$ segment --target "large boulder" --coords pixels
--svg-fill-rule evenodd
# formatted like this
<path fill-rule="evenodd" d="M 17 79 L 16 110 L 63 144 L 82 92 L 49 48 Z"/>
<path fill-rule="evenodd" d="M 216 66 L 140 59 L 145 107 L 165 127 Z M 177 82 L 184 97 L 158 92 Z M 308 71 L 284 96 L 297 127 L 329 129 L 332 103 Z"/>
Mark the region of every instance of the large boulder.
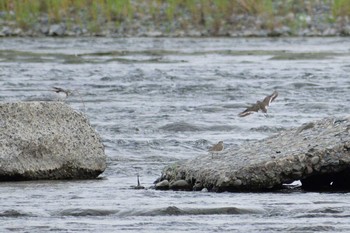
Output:
<path fill-rule="evenodd" d="M 184 180 L 191 185 L 193 190 L 199 190 L 206 189 L 219 192 L 226 191 L 264 191 L 278 189 L 283 185 L 300 179 L 304 189 L 350 189 L 350 182 L 348 178 L 350 174 L 350 118 L 327 118 L 318 121 L 307 123 L 299 127 L 284 131 L 278 134 L 259 141 L 243 144 L 238 148 L 231 148 L 220 154 L 216 155 L 204 154 L 196 158 L 169 166 L 164 169 L 161 176 L 155 183 L 166 180 L 170 183 L 180 180 Z"/>
<path fill-rule="evenodd" d="M 104 153 L 104 147 L 99 136 L 89 124 L 88 120 L 83 114 L 76 111 L 62 102 L 18 102 L 16 103 L 0 103 L 0 180 L 4 181 L 13 180 L 54 179 L 82 179 L 95 178 L 106 169 L 106 156 Z"/>

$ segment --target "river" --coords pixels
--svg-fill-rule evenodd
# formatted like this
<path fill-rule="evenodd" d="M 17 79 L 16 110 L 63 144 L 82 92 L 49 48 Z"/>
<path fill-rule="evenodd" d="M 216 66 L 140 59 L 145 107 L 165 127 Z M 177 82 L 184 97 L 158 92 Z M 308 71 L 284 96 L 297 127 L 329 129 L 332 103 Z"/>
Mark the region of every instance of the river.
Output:
<path fill-rule="evenodd" d="M 78 111 L 83 111 L 102 138 L 108 158 L 106 171 L 97 180 L 71 181 L 33 181 L 0 183 L 0 232 L 221 232 L 350 232 L 350 194 L 345 192 L 325 193 L 296 191 L 283 191 L 271 193 L 224 193 L 157 191 L 152 189 L 134 190 L 129 187 L 136 184 L 136 175 L 140 175 L 141 184 L 148 188 L 158 178 L 163 168 L 177 161 L 206 154 L 209 146 L 223 140 L 226 148 L 236 147 L 247 141 L 258 140 L 303 123 L 329 116 L 344 116 L 350 114 L 350 38 L 280 38 L 274 39 L 184 38 L 1 38 L 0 43 L 0 100 L 4 102 L 46 100 L 58 100 L 50 88 L 57 86 L 72 90 L 74 94 L 64 101 Z M 241 118 L 236 115 L 253 103 L 270 94 L 275 90 L 279 91 L 279 96 L 270 106 L 267 117 L 260 113 Z"/>

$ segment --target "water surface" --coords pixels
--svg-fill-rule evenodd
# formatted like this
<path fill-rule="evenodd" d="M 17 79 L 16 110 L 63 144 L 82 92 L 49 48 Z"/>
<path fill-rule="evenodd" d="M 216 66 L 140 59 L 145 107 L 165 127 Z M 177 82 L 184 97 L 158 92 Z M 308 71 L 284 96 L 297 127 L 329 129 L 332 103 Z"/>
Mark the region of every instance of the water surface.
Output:
<path fill-rule="evenodd" d="M 164 192 L 152 190 L 133 190 L 128 187 L 136 184 L 136 174 L 140 174 L 142 185 L 149 187 L 165 166 L 179 160 L 187 159 L 207 153 L 207 148 L 222 139 L 227 148 L 238 146 L 246 141 L 262 139 L 288 128 L 325 117 L 349 115 L 350 87 L 350 40 L 346 38 L 245 39 L 224 39 L 220 38 L 190 39 L 137 38 L 117 39 L 96 38 L 60 39 L 11 38 L 0 40 L 0 98 L 1 102 L 44 100 L 59 100 L 50 90 L 53 85 L 70 89 L 76 93 L 65 102 L 79 111 L 84 111 L 91 123 L 102 137 L 108 159 L 108 167 L 100 179 L 84 181 L 60 181 L 6 182 L 0 183 L 1 200 L 0 217 L 2 232 L 122 232 L 304 232 L 350 232 L 350 195 L 346 193 L 308 193 L 300 191 L 272 193 L 240 193 Z M 246 107 L 274 91 L 279 91 L 279 96 L 269 109 L 268 118 L 261 114 L 256 114 L 241 119 L 236 115 Z"/>

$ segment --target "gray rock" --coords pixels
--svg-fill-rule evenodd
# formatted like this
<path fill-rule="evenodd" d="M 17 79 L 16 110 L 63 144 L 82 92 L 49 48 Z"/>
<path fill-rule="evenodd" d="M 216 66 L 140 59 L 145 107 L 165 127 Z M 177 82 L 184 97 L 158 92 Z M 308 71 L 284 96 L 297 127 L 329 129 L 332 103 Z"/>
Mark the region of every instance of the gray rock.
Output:
<path fill-rule="evenodd" d="M 147 31 L 145 34 L 145 36 L 150 37 L 159 37 L 163 35 L 163 33 L 159 31 Z"/>
<path fill-rule="evenodd" d="M 51 36 L 63 36 L 66 30 L 65 25 L 61 24 L 52 24 L 54 25 L 50 25 L 48 34 Z"/>
<path fill-rule="evenodd" d="M 192 190 L 192 185 L 191 185 L 185 180 L 178 180 L 170 182 L 170 186 L 169 188 L 173 190 Z"/>
<path fill-rule="evenodd" d="M 89 124 L 88 119 L 81 113 L 75 111 L 66 104 L 59 102 L 20 102 L 16 103 L 0 103 L 0 180 L 22 180 L 45 179 L 80 179 L 95 178 L 105 170 L 106 166 L 106 156 L 104 153 L 104 147 L 99 136 Z"/>
<path fill-rule="evenodd" d="M 167 180 L 163 180 L 161 181 L 157 183 L 156 182 L 155 189 L 160 190 L 168 190 L 169 188 L 169 181 Z"/>
<path fill-rule="evenodd" d="M 43 34 L 48 35 L 50 30 L 49 26 L 47 25 L 40 25 L 40 32 Z"/>
<path fill-rule="evenodd" d="M 311 158 L 311 163 L 312 165 L 316 165 L 320 160 L 321 159 L 317 156 L 315 156 Z"/>
<path fill-rule="evenodd" d="M 331 183 L 343 188 L 345 187 L 350 189 L 350 184 L 344 181 L 350 173 L 350 117 L 341 119 L 327 118 L 321 120 L 306 124 L 301 127 L 293 128 L 259 141 L 243 144 L 240 148 L 230 149 L 226 150 L 218 159 L 213 160 L 209 154 L 204 154 L 198 157 L 165 168 L 161 176 L 158 180 L 168 180 L 173 184 L 180 180 L 182 182 L 186 181 L 189 187 L 193 186 L 195 190 L 199 191 L 206 187 L 209 191 L 254 191 L 271 190 L 281 188 L 283 184 L 292 182 L 296 180 L 301 180 L 302 184 L 309 189 L 316 188 L 320 185 L 329 187 Z M 320 180 L 326 180 L 322 183 Z"/>
<path fill-rule="evenodd" d="M 22 34 L 22 29 L 18 28 L 15 28 L 12 32 L 12 36 L 17 36 Z"/>
<path fill-rule="evenodd" d="M 334 28 L 328 27 L 330 28 L 328 28 L 324 31 L 323 31 L 322 35 L 325 36 L 333 36 L 337 35 L 337 30 Z"/>
<path fill-rule="evenodd" d="M 10 27 L 6 26 L 4 26 L 0 31 L 0 36 L 10 36 L 12 33 L 12 31 Z"/>

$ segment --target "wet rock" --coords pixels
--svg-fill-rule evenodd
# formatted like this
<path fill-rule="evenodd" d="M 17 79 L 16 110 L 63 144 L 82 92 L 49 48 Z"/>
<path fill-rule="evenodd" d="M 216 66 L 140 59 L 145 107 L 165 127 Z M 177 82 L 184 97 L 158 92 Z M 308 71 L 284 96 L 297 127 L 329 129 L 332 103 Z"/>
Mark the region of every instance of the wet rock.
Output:
<path fill-rule="evenodd" d="M 169 188 L 169 181 L 167 180 L 163 180 L 161 181 L 157 183 L 156 182 L 155 189 L 160 190 L 168 190 Z"/>
<path fill-rule="evenodd" d="M 192 190 L 192 186 L 185 180 L 177 180 L 172 182 L 171 181 L 169 188 L 173 190 Z"/>
<path fill-rule="evenodd" d="M 86 179 L 95 178 L 105 170 L 106 166 L 106 156 L 104 153 L 104 147 L 99 136 L 89 124 L 88 119 L 65 104 L 60 102 L 20 102 L 16 103 L 0 103 L 0 180 L 25 180 L 48 179 Z"/>
<path fill-rule="evenodd" d="M 147 31 L 145 34 L 146 37 L 159 37 L 163 35 L 162 32 L 158 31 Z"/>
<path fill-rule="evenodd" d="M 237 179 L 233 181 L 232 185 L 234 186 L 238 186 L 242 185 L 242 181 L 238 179 Z"/>
<path fill-rule="evenodd" d="M 132 189 L 138 190 L 141 189 L 145 189 L 145 187 L 140 185 L 134 185 L 136 186 L 133 185 L 129 187 Z"/>
<path fill-rule="evenodd" d="M 317 156 L 315 156 L 311 158 L 311 163 L 312 165 L 316 165 L 320 160 L 321 159 Z"/>
<path fill-rule="evenodd" d="M 200 181 L 196 181 L 193 187 L 193 190 L 196 191 L 203 190 L 203 186 L 201 182 Z"/>
<path fill-rule="evenodd" d="M 40 32 L 45 35 L 48 35 L 49 33 L 50 28 L 49 27 L 48 25 L 40 25 Z"/>
<path fill-rule="evenodd" d="M 333 28 L 329 27 L 330 28 L 325 29 L 322 34 L 322 36 L 333 36 L 337 35 L 337 30 Z"/>
<path fill-rule="evenodd" d="M 12 32 L 12 36 L 17 36 L 22 34 L 22 29 L 18 28 L 15 28 Z"/>
<path fill-rule="evenodd" d="M 6 27 L 3 27 L 0 31 L 0 37 L 3 37 L 10 36 L 12 31 L 10 27 L 4 26 Z"/>
<path fill-rule="evenodd" d="M 52 24 L 54 25 L 50 25 L 48 34 L 51 36 L 63 36 L 65 32 L 66 29 L 64 24 Z"/>
<path fill-rule="evenodd" d="M 350 185 L 346 182 L 350 169 L 350 136 L 349 132 L 350 124 L 350 118 L 327 118 L 317 121 L 305 124 L 303 126 L 286 130 L 275 135 L 259 141 L 244 144 L 239 148 L 225 150 L 218 159 L 213 160 L 209 154 L 203 154 L 193 159 L 164 168 L 161 176 L 158 180 L 166 180 L 173 184 L 180 180 L 185 187 L 187 182 L 188 187 L 194 186 L 194 190 L 199 191 L 205 188 L 211 191 L 255 191 L 272 190 L 281 188 L 284 183 L 290 183 L 296 180 L 300 180 L 306 189 L 310 189 L 320 187 L 345 187 L 350 189 Z M 280 150 L 280 154 L 275 152 Z"/>

